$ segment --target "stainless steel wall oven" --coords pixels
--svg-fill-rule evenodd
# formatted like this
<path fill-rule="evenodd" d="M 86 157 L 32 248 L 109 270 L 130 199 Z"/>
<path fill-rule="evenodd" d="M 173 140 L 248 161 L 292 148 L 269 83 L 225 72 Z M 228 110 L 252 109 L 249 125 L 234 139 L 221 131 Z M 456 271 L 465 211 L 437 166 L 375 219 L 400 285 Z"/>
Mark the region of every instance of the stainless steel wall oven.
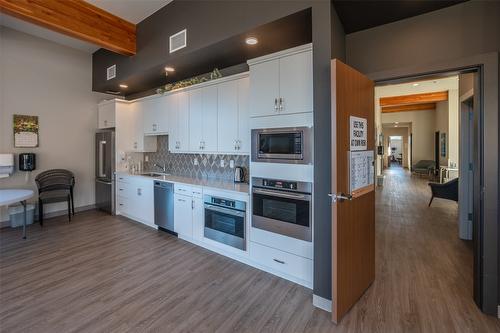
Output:
<path fill-rule="evenodd" d="M 252 202 L 253 206 L 252 223 L 253 227 L 295 238 L 307 241 L 312 241 L 312 184 L 308 182 L 289 181 L 283 180 L 267 179 L 254 177 L 252 180 Z"/>
<path fill-rule="evenodd" d="M 216 241 L 242 250 L 246 250 L 246 203 L 242 201 L 221 198 L 208 195 L 204 195 L 205 220 L 204 231 L 204 235 L 205 237 Z"/>

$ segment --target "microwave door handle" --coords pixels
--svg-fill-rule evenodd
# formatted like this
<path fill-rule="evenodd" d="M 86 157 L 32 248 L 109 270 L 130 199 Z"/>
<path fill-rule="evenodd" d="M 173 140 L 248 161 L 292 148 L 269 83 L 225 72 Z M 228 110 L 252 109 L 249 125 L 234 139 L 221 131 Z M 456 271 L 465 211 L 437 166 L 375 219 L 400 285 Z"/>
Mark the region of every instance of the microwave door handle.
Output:
<path fill-rule="evenodd" d="M 245 216 L 245 213 L 243 212 L 231 209 L 224 208 L 211 205 L 205 205 L 205 209 L 211 210 L 217 212 L 228 214 L 236 216 L 243 217 Z"/>
<path fill-rule="evenodd" d="M 285 193 L 281 192 L 267 190 L 254 188 L 252 193 L 255 193 L 273 196 L 285 198 L 295 199 L 297 200 L 310 201 L 310 195 L 298 194 Z"/>

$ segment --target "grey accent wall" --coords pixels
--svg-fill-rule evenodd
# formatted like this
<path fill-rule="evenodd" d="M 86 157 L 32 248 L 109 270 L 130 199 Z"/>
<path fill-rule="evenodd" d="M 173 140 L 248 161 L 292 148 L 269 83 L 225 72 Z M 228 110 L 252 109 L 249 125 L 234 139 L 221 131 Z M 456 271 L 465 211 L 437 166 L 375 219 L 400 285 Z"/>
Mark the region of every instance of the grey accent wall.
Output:
<path fill-rule="evenodd" d="M 484 230 L 482 279 L 484 287 L 482 310 L 488 313 L 496 314 L 500 296 L 499 273 L 500 275 L 499 238 L 499 174 L 499 95 L 500 1 L 470 1 L 461 4 L 412 18 L 351 34 L 346 37 L 347 63 L 376 80 L 394 79 L 407 76 L 479 65 L 482 69 L 483 99 L 482 123 L 484 130 L 481 139 L 488 147 L 488 152 L 484 151 L 482 161 L 484 180 L 483 196 Z"/>
<path fill-rule="evenodd" d="M 331 49 L 332 47 L 331 58 L 334 59 L 338 59 L 345 63 L 346 60 L 346 35 L 343 26 L 337 13 L 334 6 L 331 6 Z"/>
<path fill-rule="evenodd" d="M 245 32 L 253 28 L 303 10 L 311 8 L 312 22 L 314 106 L 314 138 L 315 142 L 314 161 L 315 166 L 314 211 L 315 224 L 314 263 L 314 293 L 324 298 L 331 299 L 331 218 L 330 205 L 327 195 L 330 191 L 331 154 L 330 149 L 330 64 L 332 51 L 331 44 L 331 0 L 261 1 L 202 1 L 176 0 L 137 25 L 137 54 L 132 57 L 124 57 L 102 49 L 93 54 L 94 68 L 94 80 L 102 80 L 107 66 L 117 63 L 117 81 L 122 77 L 138 75 L 165 62 L 168 44 L 168 36 L 185 28 L 188 30 L 189 46 L 179 52 L 196 50 L 226 39 L 236 34 Z"/>
<path fill-rule="evenodd" d="M 156 164 L 167 167 L 167 172 L 177 176 L 183 176 L 195 178 L 206 178 L 232 181 L 234 176 L 234 169 L 230 168 L 230 161 L 234 160 L 235 166 L 244 167 L 246 179 L 248 182 L 249 159 L 249 155 L 202 154 L 169 153 L 168 149 L 168 136 L 158 136 L 157 145 L 157 151 L 153 153 L 145 153 L 144 156 L 148 156 L 148 162 L 144 162 L 144 170 L 155 171 L 162 171 L 153 165 Z M 224 160 L 224 167 L 221 167 L 220 160 Z M 196 158 L 198 162 L 198 166 L 193 163 Z"/>
<path fill-rule="evenodd" d="M 500 1 L 470 1 L 464 3 L 422 15 L 354 33 L 346 35 L 346 54 L 348 63 L 363 73 L 372 73 L 380 71 L 426 63 L 438 62 L 491 52 L 498 52 L 500 48 Z"/>

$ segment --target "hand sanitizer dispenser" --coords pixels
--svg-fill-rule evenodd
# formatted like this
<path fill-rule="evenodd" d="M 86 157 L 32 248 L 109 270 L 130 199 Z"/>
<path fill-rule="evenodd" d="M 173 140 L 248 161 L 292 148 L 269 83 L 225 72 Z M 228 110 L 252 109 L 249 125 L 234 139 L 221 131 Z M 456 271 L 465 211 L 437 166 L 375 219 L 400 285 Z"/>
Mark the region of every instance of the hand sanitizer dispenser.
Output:
<path fill-rule="evenodd" d="M 0 154 L 0 178 L 5 178 L 10 176 L 14 171 L 14 154 Z"/>

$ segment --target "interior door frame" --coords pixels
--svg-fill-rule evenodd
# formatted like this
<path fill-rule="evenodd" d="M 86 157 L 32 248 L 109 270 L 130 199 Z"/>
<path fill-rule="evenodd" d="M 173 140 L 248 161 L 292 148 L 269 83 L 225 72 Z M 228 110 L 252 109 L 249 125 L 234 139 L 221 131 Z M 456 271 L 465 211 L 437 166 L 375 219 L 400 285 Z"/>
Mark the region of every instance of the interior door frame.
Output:
<path fill-rule="evenodd" d="M 499 158 L 493 154 L 485 154 L 484 142 L 488 141 L 489 149 L 499 151 L 499 137 L 498 133 L 499 125 L 499 58 L 498 53 L 492 52 L 448 61 L 367 74 L 378 85 L 400 83 L 423 78 L 446 76 L 471 71 L 478 71 L 479 86 L 478 93 L 481 102 L 475 115 L 479 127 L 478 148 L 475 168 L 477 179 L 474 188 L 477 210 L 474 211 L 474 221 L 480 234 L 477 238 L 476 257 L 480 265 L 475 265 L 474 274 L 476 281 L 474 298 L 478 306 L 483 312 L 496 316 L 498 312 L 498 304 L 500 299 L 499 280 L 500 264 L 499 249 L 500 229 L 498 225 L 499 215 Z M 489 186 L 485 186 L 484 179 L 488 179 Z"/>

